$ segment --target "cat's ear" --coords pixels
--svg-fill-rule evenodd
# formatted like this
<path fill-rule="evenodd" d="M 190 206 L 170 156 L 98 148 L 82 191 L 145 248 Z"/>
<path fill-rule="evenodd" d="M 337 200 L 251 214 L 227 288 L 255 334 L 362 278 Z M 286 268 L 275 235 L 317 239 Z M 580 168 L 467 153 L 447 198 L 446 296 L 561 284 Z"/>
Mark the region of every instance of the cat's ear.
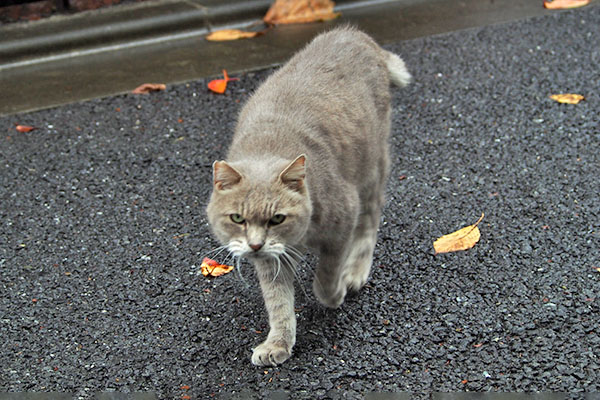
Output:
<path fill-rule="evenodd" d="M 302 155 L 298 156 L 295 160 L 284 169 L 279 176 L 279 180 L 285 185 L 289 188 L 295 191 L 303 193 L 305 189 L 304 183 L 305 177 L 305 165 L 306 157 L 303 153 Z"/>
<path fill-rule="evenodd" d="M 226 162 L 224 161 L 215 161 L 213 164 L 213 181 L 215 189 L 220 190 L 226 190 L 237 184 L 242 178 L 241 174 Z"/>

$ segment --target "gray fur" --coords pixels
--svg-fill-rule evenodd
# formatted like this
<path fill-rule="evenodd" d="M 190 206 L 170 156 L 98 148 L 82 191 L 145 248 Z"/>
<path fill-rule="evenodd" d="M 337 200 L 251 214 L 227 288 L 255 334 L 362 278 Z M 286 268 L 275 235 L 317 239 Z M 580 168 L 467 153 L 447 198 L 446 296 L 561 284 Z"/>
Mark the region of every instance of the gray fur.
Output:
<path fill-rule="evenodd" d="M 348 290 L 358 290 L 366 283 L 371 266 L 389 169 L 388 139 L 390 132 L 390 82 L 405 86 L 410 81 L 410 75 L 399 57 L 380 48 L 369 36 L 346 26 L 320 35 L 263 83 L 242 110 L 226 160 L 214 163 L 214 187 L 207 213 L 213 231 L 235 256 L 248 258 L 255 266 L 269 317 L 270 331 L 266 340 L 253 350 L 252 362 L 257 365 L 277 365 L 290 357 L 296 334 L 293 281 L 297 263 L 306 248 L 319 255 L 313 287 L 316 297 L 325 306 L 335 308 L 341 305 Z M 243 223 L 232 222 L 232 213 Z M 282 223 L 275 224 L 282 216 L 286 216 Z"/>

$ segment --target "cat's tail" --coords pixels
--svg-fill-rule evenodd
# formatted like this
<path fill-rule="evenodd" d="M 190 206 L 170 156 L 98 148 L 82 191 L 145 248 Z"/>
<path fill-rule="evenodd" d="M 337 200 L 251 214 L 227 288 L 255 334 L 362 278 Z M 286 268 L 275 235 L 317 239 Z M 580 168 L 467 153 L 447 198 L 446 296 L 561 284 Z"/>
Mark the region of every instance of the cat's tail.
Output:
<path fill-rule="evenodd" d="M 411 75 L 408 71 L 403 60 L 397 55 L 388 51 L 384 50 L 383 51 L 386 58 L 386 65 L 388 70 L 390 74 L 390 78 L 393 83 L 398 86 L 403 87 L 409 84 L 412 79 Z"/>

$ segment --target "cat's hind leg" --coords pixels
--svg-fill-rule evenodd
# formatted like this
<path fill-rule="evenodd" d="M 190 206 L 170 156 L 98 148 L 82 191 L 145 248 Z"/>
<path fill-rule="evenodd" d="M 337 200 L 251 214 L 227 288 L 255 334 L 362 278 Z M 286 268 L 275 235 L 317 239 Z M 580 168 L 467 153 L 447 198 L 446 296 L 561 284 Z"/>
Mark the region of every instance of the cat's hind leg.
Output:
<path fill-rule="evenodd" d="M 376 245 L 380 211 L 374 209 L 371 213 L 365 214 L 361 214 L 359 218 L 359 223 L 356 229 L 352 243 L 351 249 L 346 260 L 343 275 L 343 280 L 348 290 L 357 291 L 361 289 L 366 283 L 371 269 L 374 249 Z"/>
<path fill-rule="evenodd" d="M 384 200 L 384 195 L 381 187 L 385 181 L 385 175 L 379 185 L 376 185 L 376 190 L 371 191 L 362 199 L 361 212 L 358 218 L 358 223 L 354 229 L 352 242 L 343 270 L 343 281 L 347 289 L 353 291 L 358 291 L 365 285 L 368 279 L 372 264 L 373 255 L 377 239 L 377 233 L 380 222 L 381 211 Z"/>

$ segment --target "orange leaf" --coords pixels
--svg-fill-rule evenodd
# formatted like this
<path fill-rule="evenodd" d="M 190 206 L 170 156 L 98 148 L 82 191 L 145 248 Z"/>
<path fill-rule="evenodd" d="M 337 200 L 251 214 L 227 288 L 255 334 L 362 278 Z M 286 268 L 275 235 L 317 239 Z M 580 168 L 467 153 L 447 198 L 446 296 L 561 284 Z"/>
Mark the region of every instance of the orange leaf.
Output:
<path fill-rule="evenodd" d="M 37 128 L 34 128 L 36 127 L 25 125 L 17 125 L 16 128 L 17 131 L 22 133 L 26 133 L 31 131 Z"/>
<path fill-rule="evenodd" d="M 158 84 L 146 83 L 139 86 L 132 91 L 133 94 L 147 94 L 154 91 L 161 91 L 166 89 L 166 85 L 164 84 Z"/>
<path fill-rule="evenodd" d="M 587 5 L 591 0 L 558 0 L 550 1 L 544 0 L 544 7 L 548 9 L 565 9 L 581 7 Z"/>
<path fill-rule="evenodd" d="M 216 93 L 222 94 L 226 91 L 227 84 L 229 81 L 233 81 L 240 80 L 237 78 L 229 78 L 226 71 L 227 70 L 223 70 L 224 79 L 218 79 L 210 81 L 207 86 L 212 91 Z"/>
<path fill-rule="evenodd" d="M 485 216 L 482 212 L 482 215 L 476 223 L 458 230 L 450 234 L 442 236 L 433 243 L 436 254 L 465 250 L 472 248 L 480 239 L 480 232 L 477 226 Z"/>
<path fill-rule="evenodd" d="M 223 275 L 232 271 L 234 267 L 233 266 L 223 265 L 209 258 L 205 257 L 202 262 L 201 267 L 201 273 L 205 276 L 217 277 Z"/>
<path fill-rule="evenodd" d="M 222 30 L 215 31 L 210 34 L 206 36 L 206 40 L 213 41 L 228 41 L 248 38 L 252 38 L 262 34 L 264 32 L 254 32 L 244 31 L 236 29 L 226 29 Z"/>
<path fill-rule="evenodd" d="M 281 24 L 305 23 L 319 21 L 326 21 L 336 18 L 341 14 L 333 12 L 335 4 L 332 0 L 276 0 L 272 5 L 263 19 L 265 23 L 274 25 Z"/>
<path fill-rule="evenodd" d="M 581 100 L 584 100 L 584 96 L 577 94 L 570 94 L 566 93 L 568 94 L 561 94 L 551 95 L 550 98 L 560 103 L 574 104 L 578 104 Z"/>

